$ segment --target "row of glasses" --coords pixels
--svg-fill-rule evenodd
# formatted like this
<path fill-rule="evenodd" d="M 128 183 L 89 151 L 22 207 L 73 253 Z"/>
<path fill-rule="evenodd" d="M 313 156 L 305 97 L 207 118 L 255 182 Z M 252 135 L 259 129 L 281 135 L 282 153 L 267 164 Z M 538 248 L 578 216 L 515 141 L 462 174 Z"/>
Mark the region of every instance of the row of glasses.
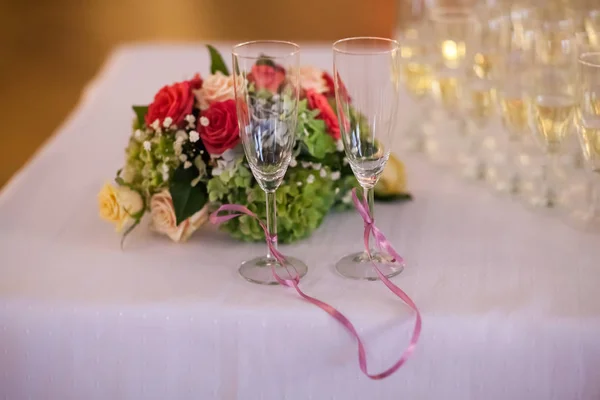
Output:
<path fill-rule="evenodd" d="M 282 279 L 292 279 L 304 276 L 307 271 L 306 263 L 291 257 L 285 257 L 284 266 L 274 253 L 277 249 L 276 190 L 281 184 L 291 161 L 298 118 L 300 47 L 294 43 L 278 41 L 256 41 L 236 45 L 232 52 L 238 122 L 241 140 L 249 166 L 257 182 L 265 192 L 267 213 L 266 234 L 269 243 L 267 255 L 243 262 L 239 270 L 240 275 L 250 282 L 262 284 L 278 284 L 272 273 L 273 268 Z M 333 45 L 334 66 L 334 82 L 339 123 L 346 156 L 368 203 L 370 213 L 373 217 L 373 190 L 389 158 L 397 121 L 400 65 L 400 48 L 398 42 L 390 39 L 365 37 L 340 40 Z M 403 263 L 380 251 L 360 252 L 343 257 L 336 265 L 337 272 L 348 278 L 375 280 L 378 276 L 372 266 L 375 262 L 385 277 L 395 276 L 403 270 Z"/>
<path fill-rule="evenodd" d="M 477 6 L 461 5 L 449 7 L 431 2 L 425 23 L 431 32 L 429 45 L 421 45 L 427 52 L 427 57 L 419 56 L 427 64 L 431 79 L 429 88 L 422 86 L 423 97 L 435 99 L 427 116 L 437 129 L 430 132 L 422 131 L 424 153 L 435 163 L 450 167 L 464 176 L 486 182 L 495 190 L 517 196 L 528 205 L 547 209 L 573 207 L 568 201 L 577 180 L 583 177 L 590 160 L 589 140 L 583 138 L 576 118 L 581 102 L 582 74 L 577 60 L 580 55 L 598 50 L 600 5 L 553 0 L 545 2 L 487 0 Z M 596 195 L 586 174 L 588 194 L 587 204 L 596 204 Z M 403 58 L 405 70 L 412 71 L 412 54 Z M 409 73 L 405 73 L 404 85 L 408 92 L 413 92 Z M 578 214 L 590 215 L 587 211 Z"/>

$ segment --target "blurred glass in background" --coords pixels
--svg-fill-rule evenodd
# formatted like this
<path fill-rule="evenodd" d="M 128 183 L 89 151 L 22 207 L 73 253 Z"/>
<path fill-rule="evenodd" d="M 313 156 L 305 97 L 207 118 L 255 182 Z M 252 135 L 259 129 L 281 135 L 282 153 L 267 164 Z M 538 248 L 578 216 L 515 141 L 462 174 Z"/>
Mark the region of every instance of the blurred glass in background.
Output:
<path fill-rule="evenodd" d="M 406 103 L 400 109 L 406 119 L 401 135 L 405 150 L 421 152 L 435 164 L 501 194 L 510 195 L 529 207 L 546 210 L 561 216 L 587 216 L 587 227 L 599 225 L 600 194 L 594 150 L 598 139 L 594 104 L 600 82 L 592 83 L 597 75 L 596 56 L 590 55 L 600 51 L 600 2 L 583 0 L 530 0 L 430 1 L 399 0 L 399 9 L 403 14 L 395 34 L 402 46 L 402 77 L 405 99 L 413 109 L 406 113 Z M 587 57 L 588 62 L 581 63 L 581 57 Z"/>

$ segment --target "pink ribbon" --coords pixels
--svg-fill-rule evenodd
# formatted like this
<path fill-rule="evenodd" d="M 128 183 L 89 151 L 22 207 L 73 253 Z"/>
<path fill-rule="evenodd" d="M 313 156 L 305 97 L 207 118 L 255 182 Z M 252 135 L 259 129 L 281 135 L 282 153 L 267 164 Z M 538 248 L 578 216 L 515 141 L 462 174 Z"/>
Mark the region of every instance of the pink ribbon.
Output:
<path fill-rule="evenodd" d="M 300 278 L 296 271 L 294 278 L 284 279 L 279 276 L 272 266 L 273 277 L 282 285 L 294 288 L 300 297 L 318 307 L 334 318 L 356 339 L 358 346 L 359 365 L 362 372 L 371 379 L 376 380 L 384 379 L 398 370 L 408 359 L 413 352 L 419 339 L 422 326 L 421 315 L 416 305 L 408 295 L 386 277 L 379 269 L 373 260 L 372 264 L 381 280 L 387 287 L 416 313 L 416 319 L 409 345 L 402 354 L 399 360 L 386 370 L 377 374 L 370 374 L 367 369 L 366 351 L 362 339 L 349 319 L 332 306 L 305 293 L 298 286 Z M 210 221 L 214 224 L 219 224 L 245 214 L 258 220 L 265 233 L 269 250 L 275 259 L 282 265 L 287 267 L 286 259 L 275 247 L 276 237 L 269 234 L 266 226 L 254 213 L 244 206 L 227 203 L 210 215 Z M 366 253 L 371 257 L 369 246 L 369 238 L 372 233 L 379 249 L 385 250 L 399 262 L 402 262 L 402 258 L 393 248 L 384 235 L 374 224 L 374 220 L 369 211 L 367 200 L 359 201 L 356 195 L 356 188 L 352 193 L 354 203 L 365 224 L 364 236 Z M 222 212 L 233 212 L 225 215 L 218 215 Z"/>

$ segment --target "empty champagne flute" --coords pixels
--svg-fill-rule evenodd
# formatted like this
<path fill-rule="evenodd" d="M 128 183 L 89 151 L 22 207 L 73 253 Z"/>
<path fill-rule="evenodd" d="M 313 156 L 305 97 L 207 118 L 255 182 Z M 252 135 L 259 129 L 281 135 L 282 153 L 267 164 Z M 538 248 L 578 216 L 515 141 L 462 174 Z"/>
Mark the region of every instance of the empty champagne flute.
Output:
<path fill-rule="evenodd" d="M 374 188 L 388 160 L 397 127 L 396 123 L 398 114 L 399 86 L 398 77 L 400 65 L 399 45 L 396 40 L 370 37 L 346 38 L 333 44 L 334 72 L 334 79 L 338 116 L 346 156 L 368 202 L 371 216 L 373 216 Z M 378 276 L 370 261 L 375 262 L 385 277 L 395 276 L 403 270 L 404 265 L 381 251 L 371 251 L 372 260 L 365 251 L 344 256 L 335 266 L 339 273 L 347 278 L 377 280 Z"/>
<path fill-rule="evenodd" d="M 577 106 L 575 114 L 575 123 L 589 175 L 591 186 L 588 210 L 577 215 L 579 222 L 584 222 L 586 228 L 600 233 L 600 51 L 581 54 L 579 58 L 579 85 Z"/>
<path fill-rule="evenodd" d="M 255 41 L 235 45 L 232 52 L 235 93 L 239 128 L 241 140 L 252 173 L 266 195 L 268 239 L 276 249 L 277 243 L 276 199 L 275 192 L 283 180 L 291 159 L 297 123 L 299 92 L 298 83 L 300 47 L 294 43 L 279 41 Z M 270 249 L 267 255 L 243 262 L 239 270 L 240 275 L 250 282 L 262 284 L 278 284 L 272 273 L 272 267 L 284 279 L 294 278 L 297 274 L 301 277 L 307 273 L 307 266 L 293 257 L 286 257 L 287 265 L 282 265 L 272 256 Z"/>

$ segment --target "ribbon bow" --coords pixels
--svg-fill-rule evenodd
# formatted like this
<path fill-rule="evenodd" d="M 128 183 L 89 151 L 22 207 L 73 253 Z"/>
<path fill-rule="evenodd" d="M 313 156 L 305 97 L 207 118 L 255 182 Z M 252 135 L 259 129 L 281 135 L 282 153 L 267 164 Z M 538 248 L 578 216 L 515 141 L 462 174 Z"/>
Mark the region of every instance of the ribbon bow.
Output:
<path fill-rule="evenodd" d="M 265 234 L 267 245 L 272 255 L 288 272 L 290 279 L 281 278 L 277 273 L 274 266 L 272 266 L 272 273 L 277 282 L 285 286 L 294 288 L 300 297 L 323 310 L 335 319 L 356 339 L 358 347 L 359 367 L 364 374 L 371 379 L 376 380 L 384 379 L 398 370 L 407 360 L 413 352 L 419 339 L 422 326 L 421 316 L 417 307 L 410 297 L 381 273 L 376 264 L 372 261 L 372 264 L 381 280 L 390 290 L 410 307 L 416 314 L 416 319 L 409 345 L 402 354 L 399 360 L 386 370 L 377 374 L 370 374 L 367 368 L 366 351 L 362 340 L 355 327 L 346 316 L 332 306 L 305 293 L 298 286 L 300 279 L 296 270 L 294 276 L 286 269 L 290 265 L 285 258 L 275 247 L 276 235 L 270 235 L 266 226 L 257 215 L 244 206 L 233 204 L 225 204 L 209 216 L 212 224 L 219 224 L 234 218 L 244 215 L 257 219 Z M 365 248 L 368 254 L 372 259 L 369 247 L 369 238 L 372 233 L 379 248 L 386 251 L 395 258 L 397 262 L 402 262 L 402 258 L 393 248 L 381 231 L 375 226 L 373 217 L 369 214 L 367 200 L 359 201 L 354 188 L 352 193 L 354 203 L 365 224 Z M 222 212 L 232 212 L 228 214 L 218 215 Z"/>

